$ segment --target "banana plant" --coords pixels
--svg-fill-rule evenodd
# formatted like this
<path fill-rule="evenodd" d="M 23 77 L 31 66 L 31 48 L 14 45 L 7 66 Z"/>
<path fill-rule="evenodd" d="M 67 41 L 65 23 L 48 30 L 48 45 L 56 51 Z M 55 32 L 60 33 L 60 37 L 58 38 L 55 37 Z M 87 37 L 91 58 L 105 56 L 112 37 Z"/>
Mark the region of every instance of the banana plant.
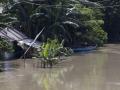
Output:
<path fill-rule="evenodd" d="M 73 53 L 69 50 L 72 50 L 64 47 L 63 46 L 63 40 L 60 44 L 58 40 L 58 39 L 51 40 L 49 39 L 46 43 L 42 43 L 44 44 L 40 47 L 41 51 L 39 52 L 39 56 L 41 60 L 42 58 L 41 63 L 41 67 L 42 67 L 46 68 L 44 67 L 48 66 L 52 67 L 54 65 L 52 64 L 56 64 L 59 60 L 59 57 L 63 55 L 69 55 Z"/>

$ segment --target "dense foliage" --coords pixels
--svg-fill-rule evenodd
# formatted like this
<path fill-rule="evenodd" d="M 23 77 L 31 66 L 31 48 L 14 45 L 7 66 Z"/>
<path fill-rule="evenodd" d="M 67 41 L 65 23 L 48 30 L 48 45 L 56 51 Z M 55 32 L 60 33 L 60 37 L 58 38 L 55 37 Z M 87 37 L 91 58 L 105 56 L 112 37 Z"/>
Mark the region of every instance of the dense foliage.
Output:
<path fill-rule="evenodd" d="M 108 34 L 108 38 L 110 42 L 119 42 L 120 40 L 120 28 L 119 30 L 120 26 L 120 0 L 89 0 L 92 1 L 97 2 L 101 4 L 102 8 L 100 9 L 103 10 L 104 14 L 105 14 L 104 19 L 104 23 L 105 21 L 104 25 L 104 29 Z"/>
<path fill-rule="evenodd" d="M 81 18 L 79 18 L 83 20 L 79 20 L 84 24 L 85 28 L 86 29 L 82 32 L 85 32 L 81 34 L 80 42 L 82 40 L 84 41 L 82 42 L 87 42 L 89 44 L 93 44 L 102 45 L 106 42 L 107 38 L 107 33 L 104 32 L 103 27 L 104 22 L 102 18 L 103 18 L 103 15 L 99 9 L 90 8 L 86 7 L 80 7 L 79 4 L 76 8 L 77 11 L 81 14 Z"/>
<path fill-rule="evenodd" d="M 101 45 L 105 42 L 107 38 L 107 34 L 104 32 L 102 27 L 104 23 L 104 22 L 102 18 L 104 17 L 99 9 L 94 9 L 94 8 L 83 5 L 80 0 L 57 0 L 51 1 L 53 0 L 45 1 L 46 2 L 38 1 L 38 2 L 26 0 L 20 2 L 16 2 L 13 0 L 9 1 L 11 2 L 3 2 L 6 4 L 3 4 L 4 8 L 3 12 L 0 16 L 1 17 L 0 21 L 1 23 L 10 24 L 14 26 L 16 28 L 23 31 L 26 35 L 32 38 L 34 38 L 39 31 L 44 27 L 46 28 L 43 33 L 40 37 L 39 40 L 43 41 L 47 41 L 48 38 L 55 39 L 53 38 L 58 38 L 59 41 L 65 40 L 65 45 L 70 46 L 76 47 L 77 46 L 93 44 Z"/>

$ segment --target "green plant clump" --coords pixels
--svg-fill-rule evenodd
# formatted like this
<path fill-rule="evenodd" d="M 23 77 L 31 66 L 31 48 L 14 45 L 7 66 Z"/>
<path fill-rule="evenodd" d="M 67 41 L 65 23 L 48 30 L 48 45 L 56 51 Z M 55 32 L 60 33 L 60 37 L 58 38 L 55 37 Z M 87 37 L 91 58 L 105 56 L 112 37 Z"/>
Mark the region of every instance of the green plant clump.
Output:
<path fill-rule="evenodd" d="M 42 63 L 41 63 L 43 67 L 46 67 L 46 64 L 48 67 L 48 64 L 51 68 L 53 65 L 53 64 L 57 63 L 60 58 L 60 56 L 65 55 L 66 56 L 67 55 L 71 55 L 72 51 L 73 50 L 64 47 L 63 44 L 63 40 L 61 43 L 56 39 L 52 40 L 48 39 L 47 42 L 43 43 L 41 47 L 40 46 L 41 50 L 39 53 L 40 58 L 42 58 L 42 62 L 41 60 Z"/>

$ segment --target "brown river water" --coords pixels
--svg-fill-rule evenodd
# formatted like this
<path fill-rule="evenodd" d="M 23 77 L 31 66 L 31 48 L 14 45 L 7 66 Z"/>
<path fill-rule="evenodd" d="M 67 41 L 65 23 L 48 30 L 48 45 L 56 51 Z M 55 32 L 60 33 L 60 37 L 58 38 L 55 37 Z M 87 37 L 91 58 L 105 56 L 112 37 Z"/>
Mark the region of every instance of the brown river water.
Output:
<path fill-rule="evenodd" d="M 24 64 L 23 60 L 2 61 L 0 61 L 0 67 L 2 70 L 0 73 L 0 90 L 120 90 L 120 44 L 110 44 L 95 51 L 89 53 L 83 54 L 76 54 L 70 57 L 67 57 L 66 60 L 63 61 L 56 65 L 51 69 L 50 68 L 42 69 L 44 68 L 39 68 L 37 60 L 26 60 L 26 64 L 24 68 Z"/>

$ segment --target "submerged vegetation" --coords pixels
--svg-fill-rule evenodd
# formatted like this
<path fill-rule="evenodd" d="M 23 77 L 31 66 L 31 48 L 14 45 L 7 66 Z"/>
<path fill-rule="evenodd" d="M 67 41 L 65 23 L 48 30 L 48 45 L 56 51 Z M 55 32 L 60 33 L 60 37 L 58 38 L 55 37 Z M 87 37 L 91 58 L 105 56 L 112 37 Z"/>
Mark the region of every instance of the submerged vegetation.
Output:
<path fill-rule="evenodd" d="M 52 67 L 54 65 L 52 64 L 56 64 L 58 61 L 59 59 L 60 61 L 60 56 L 61 56 L 65 55 L 63 56 L 71 55 L 72 54 L 72 50 L 68 48 L 65 48 L 63 45 L 63 40 L 61 43 L 56 39 L 52 40 L 48 39 L 47 42 L 43 43 L 44 44 L 40 46 L 40 50 L 41 49 L 39 53 L 39 58 L 43 59 L 42 60 L 41 63 L 42 65 L 40 66 L 44 67 L 48 66 Z"/>

